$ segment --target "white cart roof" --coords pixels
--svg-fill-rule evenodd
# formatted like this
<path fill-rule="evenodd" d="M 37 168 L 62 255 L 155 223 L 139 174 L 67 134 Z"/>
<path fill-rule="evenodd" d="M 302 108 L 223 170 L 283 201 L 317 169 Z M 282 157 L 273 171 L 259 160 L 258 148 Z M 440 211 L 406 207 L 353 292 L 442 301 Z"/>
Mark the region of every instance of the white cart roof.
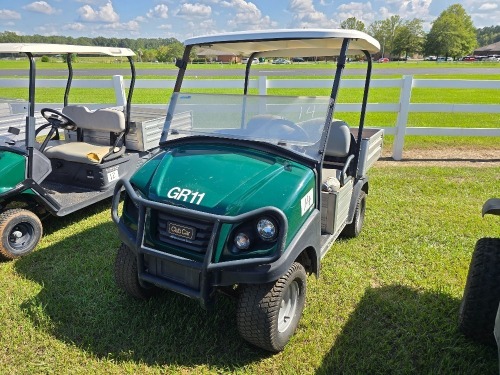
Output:
<path fill-rule="evenodd" d="M 372 54 L 380 50 L 379 42 L 365 33 L 356 30 L 340 29 L 288 29 L 284 30 L 271 30 L 236 32 L 195 37 L 185 40 L 184 45 L 200 46 L 204 48 L 213 48 L 219 51 L 224 51 L 247 56 L 258 51 L 258 56 L 271 57 L 323 56 L 336 54 L 340 51 L 343 39 L 347 38 L 351 39 L 348 51 L 354 53 L 365 50 Z"/>
<path fill-rule="evenodd" d="M 127 48 L 109 47 L 86 46 L 74 45 L 52 44 L 36 43 L 0 43 L 0 53 L 30 53 L 38 55 L 39 54 L 66 54 L 70 53 L 79 54 L 99 55 L 118 56 L 133 56 L 135 55 L 133 51 Z"/>

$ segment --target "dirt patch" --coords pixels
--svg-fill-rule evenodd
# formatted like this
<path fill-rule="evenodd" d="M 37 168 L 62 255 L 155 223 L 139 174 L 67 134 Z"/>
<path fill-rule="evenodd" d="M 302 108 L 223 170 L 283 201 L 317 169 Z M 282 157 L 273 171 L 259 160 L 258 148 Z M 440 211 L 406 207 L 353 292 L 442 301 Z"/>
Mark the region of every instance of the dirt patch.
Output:
<path fill-rule="evenodd" d="M 376 165 L 380 167 L 385 166 L 438 166 L 459 167 L 463 166 L 472 167 L 500 166 L 500 145 L 498 149 L 464 149 L 460 148 L 440 149 L 413 149 L 403 151 L 403 159 L 399 161 L 392 160 L 392 150 L 384 150 L 381 157 Z"/>

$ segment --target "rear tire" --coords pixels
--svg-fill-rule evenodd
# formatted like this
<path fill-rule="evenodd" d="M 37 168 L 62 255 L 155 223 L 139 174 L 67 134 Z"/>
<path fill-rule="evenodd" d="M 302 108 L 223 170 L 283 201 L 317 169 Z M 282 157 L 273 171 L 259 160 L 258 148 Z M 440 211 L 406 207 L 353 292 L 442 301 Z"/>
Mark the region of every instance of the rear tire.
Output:
<path fill-rule="evenodd" d="M 347 238 L 353 238 L 358 237 L 361 232 L 364 223 L 366 207 L 366 200 L 367 194 L 363 191 L 361 191 L 358 198 L 352 223 L 346 225 L 341 234 L 342 237 Z"/>
<path fill-rule="evenodd" d="M 115 282 L 117 286 L 131 296 L 138 299 L 147 299 L 157 293 L 158 288 L 152 285 L 147 288 L 143 287 L 139 282 L 138 275 L 137 258 L 133 252 L 123 242 L 118 250 L 115 260 L 114 271 Z"/>
<path fill-rule="evenodd" d="M 25 209 L 10 209 L 0 213 L 0 257 L 9 260 L 16 259 L 26 255 L 34 250 L 42 236 L 43 230 L 41 222 L 37 215 L 32 212 Z"/>
<path fill-rule="evenodd" d="M 296 329 L 304 308 L 306 291 L 306 273 L 304 267 L 299 263 L 295 262 L 285 274 L 274 283 L 244 285 L 238 301 L 237 314 L 237 324 L 240 335 L 253 345 L 272 352 L 282 351 Z"/>
<path fill-rule="evenodd" d="M 488 345 L 496 345 L 493 333 L 496 313 L 499 306 L 500 298 L 500 238 L 482 238 L 477 241 L 470 265 L 462 301 L 459 312 L 459 327 L 466 337 Z"/>

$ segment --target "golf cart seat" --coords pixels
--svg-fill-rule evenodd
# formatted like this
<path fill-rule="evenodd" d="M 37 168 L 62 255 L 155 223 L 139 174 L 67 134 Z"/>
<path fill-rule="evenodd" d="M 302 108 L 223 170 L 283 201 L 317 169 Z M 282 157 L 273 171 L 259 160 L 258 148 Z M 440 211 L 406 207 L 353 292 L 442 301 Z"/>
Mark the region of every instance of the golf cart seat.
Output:
<path fill-rule="evenodd" d="M 353 146 L 355 142 L 348 126 L 344 121 L 338 120 L 333 120 L 331 126 L 325 149 L 325 155 L 322 172 L 323 178 L 323 182 L 326 182 L 328 178 L 335 177 L 339 180 L 342 186 L 347 178 L 349 170 L 349 164 L 353 158 Z"/>
<path fill-rule="evenodd" d="M 62 113 L 68 116 L 74 121 L 83 134 L 86 132 L 102 132 L 107 134 L 105 138 L 110 140 L 105 144 L 101 144 L 86 142 L 83 141 L 83 135 L 75 142 L 66 142 L 52 143 L 46 148 L 44 152 L 47 157 L 51 159 L 59 159 L 86 164 L 99 164 L 105 161 L 112 160 L 122 155 L 126 149 L 122 141 L 119 147 L 120 142 L 123 138 L 125 131 L 125 116 L 122 111 L 110 109 L 100 109 L 92 111 L 85 106 L 71 105 L 63 108 Z"/>
<path fill-rule="evenodd" d="M 281 116 L 269 114 L 260 114 L 252 117 L 247 124 L 247 130 L 252 137 L 267 139 L 305 140 L 307 136 L 299 126 L 291 121 Z"/>

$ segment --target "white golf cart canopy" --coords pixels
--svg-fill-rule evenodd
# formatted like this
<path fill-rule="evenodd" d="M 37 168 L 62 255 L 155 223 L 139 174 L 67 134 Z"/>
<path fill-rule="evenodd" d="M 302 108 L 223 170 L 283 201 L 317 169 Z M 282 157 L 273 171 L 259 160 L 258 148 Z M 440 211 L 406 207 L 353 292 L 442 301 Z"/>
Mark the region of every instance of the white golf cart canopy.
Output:
<path fill-rule="evenodd" d="M 118 57 L 121 56 L 126 57 L 136 55 L 133 51 L 127 48 L 107 47 L 73 45 L 53 44 L 31 43 L 0 43 L 0 53 L 30 53 L 34 55 L 43 54 L 66 54 L 70 53 L 75 54 L 100 55 L 105 55 Z"/>
<path fill-rule="evenodd" d="M 350 39 L 349 52 L 354 53 L 361 51 L 366 51 L 371 54 L 380 51 L 380 43 L 365 33 L 356 30 L 338 29 L 287 29 L 285 30 L 269 30 L 237 32 L 204 36 L 190 38 L 184 42 L 184 46 L 197 46 L 205 48 L 211 48 L 213 44 L 215 49 L 239 54 L 246 56 L 257 53 L 253 56 L 272 57 L 326 56 L 340 51 L 344 39 Z"/>

